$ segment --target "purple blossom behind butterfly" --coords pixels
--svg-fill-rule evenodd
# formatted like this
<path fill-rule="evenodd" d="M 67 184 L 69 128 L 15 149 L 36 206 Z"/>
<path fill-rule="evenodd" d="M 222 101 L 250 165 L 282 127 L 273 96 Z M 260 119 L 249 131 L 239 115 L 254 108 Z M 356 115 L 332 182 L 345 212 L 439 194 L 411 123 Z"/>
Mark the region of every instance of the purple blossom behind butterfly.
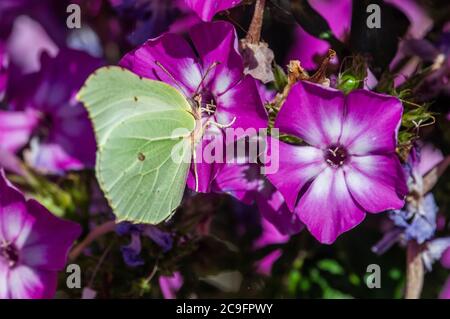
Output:
<path fill-rule="evenodd" d="M 266 175 L 272 184 L 281 192 L 290 210 L 295 212 L 313 235 L 322 243 L 332 244 L 339 235 L 351 229 L 363 221 L 366 212 L 375 213 L 403 207 L 405 196 L 408 192 L 404 174 L 395 152 L 397 136 L 403 109 L 401 102 L 394 97 L 377 94 L 364 90 L 356 90 L 345 96 L 342 92 L 306 82 L 299 82 L 291 90 L 275 121 L 275 127 L 279 128 L 280 132 L 296 136 L 302 139 L 309 146 L 295 146 L 280 141 L 279 147 L 271 147 L 270 156 L 279 155 L 279 169 L 276 173 Z"/>
<path fill-rule="evenodd" d="M 237 36 L 233 26 L 226 22 L 215 22 L 213 23 L 202 23 L 191 28 L 189 34 L 193 46 L 180 35 L 170 33 L 149 41 L 135 51 L 128 54 L 123 58 L 120 64 L 140 76 L 165 82 L 178 89 L 191 101 L 195 96 L 201 96 L 203 112 L 201 121 L 203 126 L 210 121 L 235 128 L 247 129 L 252 128 L 265 128 L 267 123 L 267 115 L 260 99 L 255 80 L 251 76 L 243 76 L 243 62 L 238 50 Z M 223 167 L 224 158 L 221 162 L 208 163 L 209 159 L 203 158 L 202 154 L 205 146 L 211 143 L 225 144 L 224 130 L 210 123 L 207 127 L 202 139 L 196 148 L 197 158 L 202 159 L 196 166 L 198 174 L 198 184 L 194 177 L 194 164 L 188 178 L 188 186 L 201 192 L 210 192 L 211 183 Z"/>
<path fill-rule="evenodd" d="M 57 282 L 57 272 L 64 269 L 70 247 L 79 236 L 81 232 L 79 225 L 56 217 L 34 199 L 26 200 L 23 194 L 7 181 L 3 171 L 0 171 L 0 299 L 25 299 L 52 298 L 56 292 Z"/>

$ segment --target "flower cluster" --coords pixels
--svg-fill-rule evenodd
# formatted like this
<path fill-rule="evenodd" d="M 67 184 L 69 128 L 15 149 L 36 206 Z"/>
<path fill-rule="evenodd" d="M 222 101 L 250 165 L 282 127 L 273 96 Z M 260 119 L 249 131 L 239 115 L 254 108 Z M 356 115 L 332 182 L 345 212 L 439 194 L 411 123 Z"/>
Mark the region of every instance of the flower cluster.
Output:
<path fill-rule="evenodd" d="M 336 297 L 359 296 L 365 289 L 359 267 L 375 258 L 388 269 L 394 286 L 406 283 L 406 297 L 420 297 L 411 272 L 434 277 L 423 285 L 427 295 L 450 298 L 450 278 L 442 289 L 431 284 L 445 281 L 450 262 L 448 175 L 449 156 L 450 22 L 442 19 L 433 4 L 420 1 L 387 0 L 378 6 L 384 12 L 381 29 L 371 30 L 361 24 L 367 13 L 365 6 L 350 0 L 305 0 L 301 2 L 250 0 L 112 0 L 42 1 L 8 0 L 0 2 L 0 298 L 53 298 L 57 292 L 70 298 L 121 297 Z M 68 260 L 76 260 L 86 274 L 80 291 L 66 288 L 63 272 Z M 166 172 L 168 145 L 189 144 L 188 162 Z M 80 5 L 81 28 L 68 28 L 65 8 L 70 4 Z M 158 215 L 158 225 L 144 224 L 133 213 Z M 178 125 L 190 133 L 168 137 L 166 131 Z M 123 220 L 118 207 L 130 210 Z M 399 249 L 396 254 L 385 253 L 390 249 Z M 410 262 L 415 253 L 420 262 Z"/>

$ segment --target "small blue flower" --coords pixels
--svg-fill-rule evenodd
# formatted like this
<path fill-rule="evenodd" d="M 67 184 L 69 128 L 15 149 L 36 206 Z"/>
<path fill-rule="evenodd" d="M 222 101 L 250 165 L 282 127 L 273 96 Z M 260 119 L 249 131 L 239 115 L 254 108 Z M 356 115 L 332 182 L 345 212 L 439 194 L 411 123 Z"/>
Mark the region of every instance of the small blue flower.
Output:
<path fill-rule="evenodd" d="M 121 247 L 121 251 L 126 264 L 131 267 L 136 267 L 144 265 L 144 260 L 140 257 L 142 247 L 141 240 L 141 236 L 143 235 L 149 238 L 159 246 L 162 250 L 165 253 L 172 249 L 173 241 L 171 234 L 163 231 L 156 227 L 151 225 L 134 224 L 127 222 L 122 222 L 116 226 L 116 233 L 122 236 L 131 235 L 131 240 L 130 244 Z"/>
<path fill-rule="evenodd" d="M 434 236 L 436 229 L 436 217 L 438 210 L 434 197 L 430 192 L 423 199 L 423 200 L 407 204 L 404 209 L 392 211 L 389 216 L 396 226 L 402 229 L 406 240 L 416 240 L 420 245 Z"/>

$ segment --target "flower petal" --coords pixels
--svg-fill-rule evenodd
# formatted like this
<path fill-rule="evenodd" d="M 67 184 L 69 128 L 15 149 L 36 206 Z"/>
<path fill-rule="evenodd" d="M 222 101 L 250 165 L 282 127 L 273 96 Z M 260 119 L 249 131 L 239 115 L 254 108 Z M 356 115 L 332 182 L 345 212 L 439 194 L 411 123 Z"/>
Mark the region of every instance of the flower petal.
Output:
<path fill-rule="evenodd" d="M 306 32 L 299 24 L 294 28 L 294 32 L 292 46 L 288 54 L 288 58 L 286 59 L 286 63 L 292 60 L 297 60 L 301 61 L 302 67 L 309 71 L 316 69 L 319 64 L 319 60 L 325 56 L 330 48 L 330 44 L 326 41 L 315 37 Z"/>
<path fill-rule="evenodd" d="M 8 281 L 8 288 L 10 292 L 10 298 L 15 299 L 47 299 L 53 297 L 57 286 L 57 272 L 46 271 L 34 269 L 24 265 L 19 265 L 10 270 Z"/>
<path fill-rule="evenodd" d="M 12 187 L 6 179 L 3 172 L 0 170 L 0 240 L 4 240 L 10 243 L 14 243 L 23 232 L 34 221 L 33 217 L 28 215 L 24 196 L 16 189 Z"/>
<path fill-rule="evenodd" d="M 143 77 L 163 81 L 183 91 L 186 96 L 191 96 L 197 89 L 201 82 L 202 78 L 201 68 L 197 63 L 197 57 L 189 44 L 182 36 L 175 34 L 167 33 L 160 37 L 148 41 L 143 45 L 134 51 L 128 54 L 120 61 L 120 65 Z"/>
<path fill-rule="evenodd" d="M 190 34 L 191 38 L 202 63 L 204 79 L 204 85 L 210 85 L 212 88 L 212 92 L 216 95 L 222 94 L 232 87 L 242 78 L 243 70 L 243 66 L 242 59 L 239 53 L 238 46 L 238 39 L 233 25 L 227 22 L 219 21 L 220 22 L 198 24 L 191 29 Z"/>
<path fill-rule="evenodd" d="M 228 194 L 236 198 L 245 204 L 250 205 L 254 202 L 255 196 L 260 189 L 264 187 L 264 180 L 262 175 L 260 175 L 260 167 L 256 164 L 247 164 L 227 163 L 220 172 L 214 182 L 212 187 L 213 191 Z"/>
<path fill-rule="evenodd" d="M 45 208 L 35 200 L 28 200 L 27 205 L 28 213 L 36 219 L 30 232 L 25 236 L 21 233 L 16 242 L 18 246 L 22 247 L 21 252 L 21 262 L 36 268 L 55 271 L 63 269 L 66 263 L 68 253 L 74 241 L 78 238 L 81 233 L 81 229 L 79 225 L 73 222 L 58 218 L 53 215 Z"/>
<path fill-rule="evenodd" d="M 226 125 L 230 123 L 234 124 L 230 127 L 243 129 L 254 128 L 256 133 L 257 128 L 258 129 L 267 127 L 268 117 L 260 98 L 259 93 L 257 89 L 255 80 L 250 76 L 246 76 L 243 80 L 233 87 L 229 89 L 226 93 L 217 97 L 217 106 L 216 117 L 219 123 Z"/>
<path fill-rule="evenodd" d="M 339 235 L 351 229 L 363 221 L 365 216 L 364 212 L 353 199 L 348 190 L 345 181 L 343 170 L 339 169 L 326 168 L 312 183 L 308 190 L 301 198 L 296 208 L 296 212 L 299 216 L 301 220 L 307 227 L 314 237 L 321 242 L 327 244 L 333 243 Z"/>
<path fill-rule="evenodd" d="M 281 193 L 274 188 L 267 180 L 263 191 L 259 192 L 256 198 L 257 205 L 262 217 L 270 223 L 283 235 L 291 235 L 299 233 L 302 229 L 303 225 L 296 214 L 292 213 L 289 209 Z"/>
<path fill-rule="evenodd" d="M 37 113 L 30 111 L 19 112 L 11 111 L 0 111 L 0 144 L 3 149 L 12 153 L 16 152 L 26 145 L 29 141 L 33 131 L 37 126 L 39 121 Z"/>
<path fill-rule="evenodd" d="M 61 174 L 69 170 L 79 170 L 85 167 L 84 163 L 69 154 L 60 144 L 54 143 L 45 143 L 39 144 L 38 141 L 33 139 L 30 145 L 31 147 L 25 151 L 25 161 L 31 166 L 44 173 Z"/>
<path fill-rule="evenodd" d="M 216 13 L 229 9 L 239 4 L 242 0 L 219 0 L 221 1 L 215 0 L 184 0 L 187 6 L 191 8 L 203 21 L 211 21 Z"/>
<path fill-rule="evenodd" d="M 275 127 L 279 128 L 281 132 L 297 136 L 301 138 L 311 145 L 321 148 L 327 147 L 338 142 L 342 126 L 344 114 L 344 96 L 342 92 L 332 89 L 328 89 L 315 84 L 304 82 L 300 82 L 291 88 L 291 90 L 275 121 Z"/>
<path fill-rule="evenodd" d="M 9 299 L 10 294 L 8 282 L 9 273 L 10 269 L 8 264 L 1 258 L 0 259 L 0 300 L 5 299 Z"/>
<path fill-rule="evenodd" d="M 304 186 L 318 175 L 322 171 L 327 167 L 323 159 L 323 154 L 321 150 L 314 147 L 306 147 L 290 145 L 280 141 L 278 146 L 277 143 L 270 143 L 269 148 L 272 166 L 274 160 L 279 160 L 279 169 L 272 174 L 265 174 L 271 183 L 281 192 L 290 210 L 293 211 L 296 204 L 298 195 Z"/>
<path fill-rule="evenodd" d="M 160 288 L 165 299 L 175 299 L 176 297 L 177 292 L 179 291 L 182 286 L 184 281 L 182 276 L 179 272 L 175 272 L 172 276 L 160 276 L 159 278 L 159 282 Z"/>
<path fill-rule="evenodd" d="M 365 155 L 371 153 L 390 153 L 395 151 L 397 134 L 401 121 L 403 108 L 401 103 L 397 98 L 390 96 L 378 94 L 365 90 L 357 90 L 350 93 L 346 98 L 347 110 L 347 114 L 343 125 L 340 143 L 346 147 L 350 154 Z"/>
<path fill-rule="evenodd" d="M 345 174 L 346 182 L 352 195 L 359 204 L 367 211 L 373 213 L 381 212 L 386 210 L 403 208 L 404 202 L 403 198 L 408 192 L 406 181 L 402 168 L 398 159 L 395 155 L 374 155 L 370 156 L 352 156 L 350 161 L 345 169 Z"/>

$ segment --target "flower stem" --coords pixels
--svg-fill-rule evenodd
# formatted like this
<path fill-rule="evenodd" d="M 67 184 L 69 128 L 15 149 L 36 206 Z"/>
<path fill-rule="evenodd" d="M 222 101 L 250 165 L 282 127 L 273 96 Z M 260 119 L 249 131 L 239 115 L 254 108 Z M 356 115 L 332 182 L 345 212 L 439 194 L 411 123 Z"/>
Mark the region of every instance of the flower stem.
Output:
<path fill-rule="evenodd" d="M 116 225 L 115 221 L 109 221 L 93 229 L 86 237 L 83 241 L 73 248 L 69 255 L 69 259 L 73 261 L 74 260 L 93 242 L 100 237 L 106 234 L 115 230 Z"/>
<path fill-rule="evenodd" d="M 421 249 L 419 244 L 414 240 L 410 240 L 407 245 L 407 269 L 406 278 L 405 299 L 419 299 L 420 297 L 423 286 L 424 274 L 424 266 L 421 257 Z"/>
<path fill-rule="evenodd" d="M 263 23 L 265 4 L 266 0 L 257 0 L 255 5 L 255 9 L 253 17 L 246 37 L 247 41 L 248 41 L 253 44 L 257 44 L 260 42 L 261 36 L 261 32 Z"/>

